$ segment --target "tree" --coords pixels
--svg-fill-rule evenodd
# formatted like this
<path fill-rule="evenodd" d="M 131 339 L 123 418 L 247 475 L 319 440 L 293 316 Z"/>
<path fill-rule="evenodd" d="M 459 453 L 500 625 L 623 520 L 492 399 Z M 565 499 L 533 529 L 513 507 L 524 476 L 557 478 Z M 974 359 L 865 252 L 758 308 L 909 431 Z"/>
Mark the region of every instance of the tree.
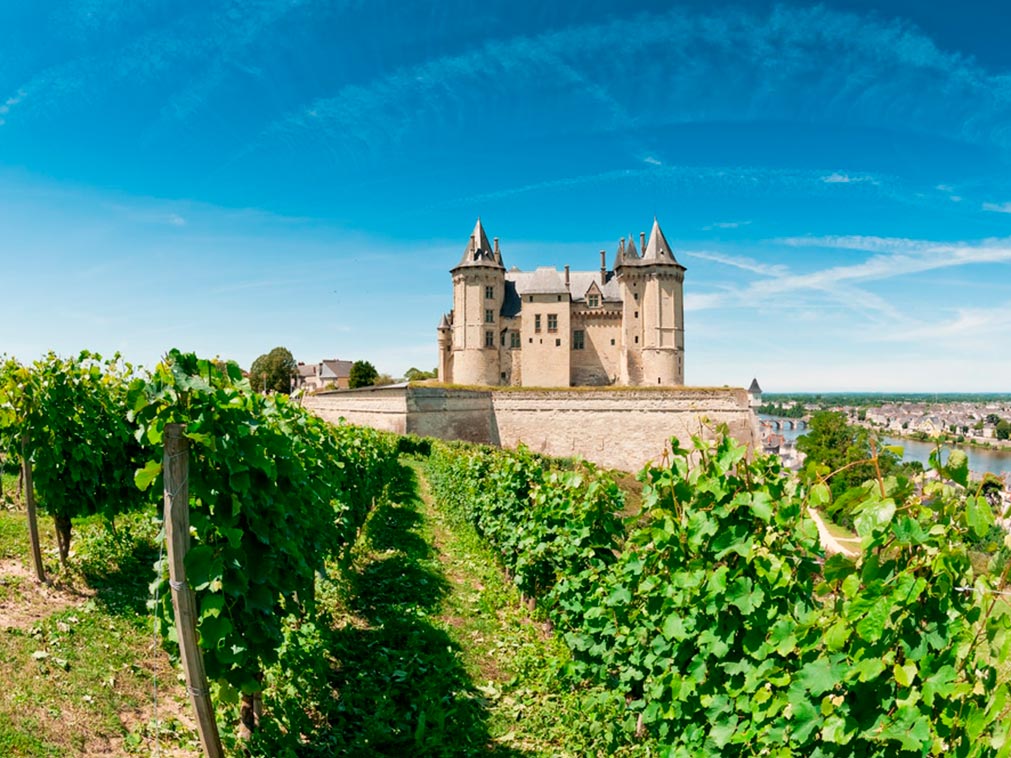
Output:
<path fill-rule="evenodd" d="M 849 425 L 843 412 L 821 411 L 812 415 L 808 433 L 798 438 L 797 449 L 806 454 L 808 460 L 828 467 L 831 472 L 838 472 L 829 480 L 833 495 L 838 496 L 847 490 L 875 477 L 878 471 L 871 461 L 871 439 L 869 431 L 862 427 Z M 878 447 L 879 465 L 882 475 L 886 475 L 897 467 L 898 457 Z"/>
<path fill-rule="evenodd" d="M 373 386 L 379 377 L 377 370 L 370 362 L 360 360 L 354 362 L 350 370 L 349 377 L 349 388 L 353 389 L 362 387 Z"/>
<path fill-rule="evenodd" d="M 435 378 L 437 377 L 437 369 L 433 369 L 432 371 L 425 371 L 411 366 L 403 376 L 409 381 L 418 381 Z"/>
<path fill-rule="evenodd" d="M 254 361 L 250 369 L 250 383 L 253 390 L 260 392 L 272 391 L 287 394 L 291 393 L 292 379 L 297 369 L 297 364 L 290 351 L 283 347 L 276 347 L 268 353 L 260 356 Z"/>
<path fill-rule="evenodd" d="M 1000 440 L 1006 440 L 1011 438 L 1011 422 L 1004 420 L 1000 420 L 995 427 L 996 438 Z"/>

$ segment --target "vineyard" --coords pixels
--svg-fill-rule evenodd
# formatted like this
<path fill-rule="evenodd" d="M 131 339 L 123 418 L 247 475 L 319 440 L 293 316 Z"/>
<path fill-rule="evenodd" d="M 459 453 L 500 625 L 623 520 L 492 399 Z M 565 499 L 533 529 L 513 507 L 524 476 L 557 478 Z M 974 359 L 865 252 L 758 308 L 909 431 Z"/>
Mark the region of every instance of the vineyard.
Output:
<path fill-rule="evenodd" d="M 998 590 L 1006 578 L 974 573 L 966 544 L 990 533 L 995 521 L 986 498 L 969 484 L 964 459 L 934 460 L 939 479 L 920 488 L 900 477 L 877 477 L 846 498 L 863 549 L 857 558 L 824 555 L 808 510 L 831 505 L 830 471 L 790 477 L 772 457 L 751 459 L 727 434 L 674 452 L 663 465 L 643 470 L 636 488 L 588 464 L 461 444 L 406 438 L 321 421 L 282 396 L 253 393 L 236 366 L 174 351 L 151 373 L 88 353 L 0 367 L 0 445 L 7 512 L 0 513 L 0 629 L 7 639 L 0 666 L 11 691 L 0 695 L 0 754 L 213 754 L 219 742 L 224 755 L 539 755 L 1008 756 L 1006 660 L 1011 622 Z M 172 567 L 172 526 L 161 507 L 181 503 L 186 508 L 185 557 Z M 187 617 L 198 649 L 202 680 L 193 680 L 186 659 Z M 72 728 L 76 722 L 106 736 L 100 746 Z M 208 726 L 192 710 L 201 699 L 212 709 Z M 176 612 L 188 597 L 193 611 Z"/>

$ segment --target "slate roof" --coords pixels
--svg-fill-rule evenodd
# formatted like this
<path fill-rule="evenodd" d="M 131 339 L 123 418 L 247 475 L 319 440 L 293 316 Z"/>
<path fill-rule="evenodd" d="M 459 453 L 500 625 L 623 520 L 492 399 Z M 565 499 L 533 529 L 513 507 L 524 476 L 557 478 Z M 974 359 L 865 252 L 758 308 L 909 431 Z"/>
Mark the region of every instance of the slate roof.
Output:
<path fill-rule="evenodd" d="M 623 266 L 652 265 L 664 264 L 677 266 L 683 270 L 685 269 L 677 260 L 655 217 L 649 238 L 642 253 L 641 258 L 635 246 L 634 240 L 630 236 L 626 245 L 625 240 L 621 240 L 616 254 L 614 269 Z"/>
<path fill-rule="evenodd" d="M 505 273 L 505 295 L 500 315 L 507 317 L 516 317 L 521 311 L 522 297 L 531 294 L 554 294 L 567 295 L 573 302 L 585 302 L 585 294 L 595 282 L 603 297 L 603 302 L 621 302 L 619 286 L 612 272 L 607 272 L 607 280 L 604 286 L 600 286 L 600 271 L 570 271 L 569 286 L 565 286 L 564 273 L 550 267 L 540 267 L 534 271 L 527 272 L 512 270 Z"/>
<path fill-rule="evenodd" d="M 752 394 L 761 394 L 762 391 L 757 381 L 757 378 L 753 378 L 752 382 L 747 391 Z"/>
<path fill-rule="evenodd" d="M 460 261 L 453 270 L 463 267 L 474 266 L 489 266 L 497 268 L 504 268 L 500 252 L 495 251 L 489 241 L 480 219 L 478 219 Z"/>
<path fill-rule="evenodd" d="M 572 302 L 584 303 L 591 286 L 595 284 L 601 293 L 603 303 L 621 303 L 620 288 L 614 271 L 606 271 L 604 284 L 600 284 L 600 271 L 570 271 L 568 286 L 563 273 L 552 267 L 539 267 L 535 270 L 523 272 L 514 267 L 505 273 L 505 290 L 501 315 L 507 318 L 520 315 L 523 295 L 568 295 Z M 614 264 L 615 271 L 622 266 L 653 265 L 672 265 L 684 270 L 677 260 L 655 217 L 652 230 L 641 256 L 632 237 L 620 241 Z M 453 271 L 462 267 L 479 266 L 504 269 L 501 254 L 489 242 L 479 218 L 461 259 Z M 449 327 L 448 319 L 445 324 L 440 322 L 440 328 Z"/>
<path fill-rule="evenodd" d="M 321 361 L 321 367 L 320 376 L 324 378 L 344 378 L 349 377 L 353 361 L 330 359 Z"/>

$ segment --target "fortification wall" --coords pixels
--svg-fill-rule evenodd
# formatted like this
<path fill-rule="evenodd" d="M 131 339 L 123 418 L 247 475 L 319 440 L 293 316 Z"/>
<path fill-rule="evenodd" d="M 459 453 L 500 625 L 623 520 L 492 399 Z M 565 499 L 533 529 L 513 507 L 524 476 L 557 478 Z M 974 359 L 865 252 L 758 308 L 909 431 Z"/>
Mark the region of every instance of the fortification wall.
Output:
<path fill-rule="evenodd" d="M 306 408 L 327 421 L 336 424 L 343 418 L 349 423 L 402 434 L 407 433 L 407 397 L 410 389 L 405 385 L 391 386 L 327 392 L 304 396 L 303 404 Z"/>
<path fill-rule="evenodd" d="M 744 389 L 669 388 L 652 390 L 629 388 L 601 390 L 468 390 L 438 387 L 394 387 L 326 393 L 305 397 L 305 406 L 325 419 L 336 422 L 342 416 L 349 422 L 397 432 L 510 447 L 523 443 L 535 451 L 554 456 L 579 456 L 605 467 L 636 471 L 648 461 L 660 461 L 672 435 L 687 447 L 693 434 L 711 438 L 713 425 L 726 424 L 735 438 L 757 450 L 758 430 Z"/>
<path fill-rule="evenodd" d="M 492 405 L 502 447 L 515 447 L 521 442 L 535 451 L 554 456 L 579 456 L 604 467 L 636 471 L 648 461 L 658 462 L 670 448 L 669 439 L 676 436 L 684 447 L 689 446 L 692 435 L 713 437 L 711 426 L 724 423 L 736 439 L 755 448 L 758 437 L 744 389 L 682 389 L 646 390 L 629 388 L 603 391 L 584 391 L 492 392 Z"/>
<path fill-rule="evenodd" d="M 406 427 L 409 433 L 445 439 L 456 439 L 485 444 L 498 444 L 497 434 L 494 428 L 491 392 L 483 391 L 458 390 L 422 387 L 411 387 L 408 394 Z"/>

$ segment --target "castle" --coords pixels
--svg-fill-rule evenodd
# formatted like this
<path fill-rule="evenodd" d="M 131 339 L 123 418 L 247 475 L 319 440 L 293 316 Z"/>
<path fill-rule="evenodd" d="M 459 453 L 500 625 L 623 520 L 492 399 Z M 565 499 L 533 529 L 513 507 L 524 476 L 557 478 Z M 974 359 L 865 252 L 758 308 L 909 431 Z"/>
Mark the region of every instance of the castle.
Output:
<path fill-rule="evenodd" d="M 600 271 L 559 271 L 552 267 L 540 267 L 531 272 L 505 269 L 497 237 L 491 245 L 479 218 L 460 261 L 452 270 L 453 310 L 442 318 L 438 328 L 439 378 L 442 382 L 462 385 L 552 387 L 617 385 L 632 386 L 671 386 L 684 384 L 684 327 L 683 284 L 685 268 L 676 259 L 655 218 L 648 240 L 641 232 L 638 250 L 632 237 L 620 241 L 612 270 L 607 270 L 605 250 L 600 252 Z"/>

